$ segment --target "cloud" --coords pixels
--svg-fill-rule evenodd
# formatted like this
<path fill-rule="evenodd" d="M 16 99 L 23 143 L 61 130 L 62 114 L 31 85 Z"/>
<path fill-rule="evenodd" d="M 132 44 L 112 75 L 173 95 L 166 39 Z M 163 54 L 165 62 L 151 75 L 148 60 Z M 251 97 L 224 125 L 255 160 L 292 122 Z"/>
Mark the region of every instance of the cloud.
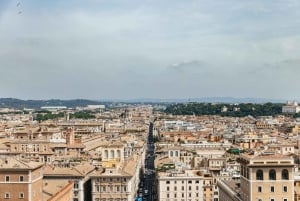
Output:
<path fill-rule="evenodd" d="M 300 62 L 300 58 L 298 59 L 290 59 L 284 60 L 280 63 L 285 64 L 286 64 L 290 66 L 294 66 L 295 68 L 297 65 L 299 70 Z"/>
<path fill-rule="evenodd" d="M 0 2 L 0 74 L 6 76 L 0 80 L 0 96 L 66 98 L 76 97 L 99 98 L 98 91 L 103 97 L 110 98 L 204 96 L 222 96 L 241 96 L 251 94 L 256 97 L 257 87 L 268 85 L 266 96 L 274 96 L 276 90 L 271 88 L 271 84 L 281 89 L 290 79 L 284 78 L 280 85 L 275 82 L 282 72 L 284 76 L 289 76 L 297 85 L 296 75 L 300 48 L 299 23 L 296 19 L 300 18 L 298 1 L 289 0 L 263 1 L 258 0 L 248 1 L 233 0 L 223 1 L 212 1 L 200 0 L 184 1 L 176 0 L 172 1 L 104 0 L 99 1 L 89 0 L 85 1 L 77 0 L 70 2 L 66 0 L 56 1 L 39 1 L 29 0 L 22 3 L 24 11 L 21 16 L 16 14 L 15 2 L 3 0 L 7 3 Z M 255 83 L 257 77 L 261 80 Z"/>
<path fill-rule="evenodd" d="M 177 71 L 181 73 L 182 72 L 193 72 L 193 73 L 201 71 L 207 69 L 208 64 L 204 63 L 206 62 L 195 60 L 189 61 L 185 60 L 187 61 L 178 62 L 180 63 L 175 63 L 169 66 L 169 70 L 173 70 Z"/>

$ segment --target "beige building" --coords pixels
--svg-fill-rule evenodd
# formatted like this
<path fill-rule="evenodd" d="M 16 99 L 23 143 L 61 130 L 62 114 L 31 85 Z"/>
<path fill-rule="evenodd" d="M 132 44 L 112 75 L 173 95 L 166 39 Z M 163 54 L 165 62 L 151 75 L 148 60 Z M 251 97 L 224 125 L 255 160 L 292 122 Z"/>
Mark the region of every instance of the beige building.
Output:
<path fill-rule="evenodd" d="M 295 149 L 293 144 L 289 144 L 285 143 L 286 144 L 272 144 L 268 145 L 268 150 L 271 150 L 276 152 L 277 153 L 284 155 L 294 154 L 295 153 Z"/>
<path fill-rule="evenodd" d="M 10 142 L 8 146 L 10 147 L 10 153 L 13 154 L 17 155 L 21 158 L 23 159 L 27 159 L 33 161 L 46 163 L 50 163 L 52 162 L 54 158 L 54 154 L 51 148 L 51 143 L 46 141 L 33 141 L 19 140 L 15 140 Z"/>
<path fill-rule="evenodd" d="M 122 142 L 118 141 L 109 141 L 111 142 L 107 142 L 103 145 L 102 146 L 101 153 L 102 159 L 102 163 L 106 166 L 110 164 L 114 167 L 115 163 L 123 162 L 125 158 L 125 154 L 124 152 L 125 146 Z"/>
<path fill-rule="evenodd" d="M 294 184 L 295 192 L 295 196 L 294 200 L 296 201 L 300 201 L 300 176 L 298 171 L 298 175 L 296 172 L 297 176 L 296 174 L 294 178 L 295 180 Z"/>
<path fill-rule="evenodd" d="M 219 200 L 219 196 L 218 189 L 216 183 L 216 178 L 214 178 L 212 174 L 208 173 L 203 173 L 203 201 L 217 201 Z"/>
<path fill-rule="evenodd" d="M 42 163 L 34 162 L 23 162 L 10 157 L 0 158 L 0 200 L 10 200 L 14 201 L 18 200 L 31 201 L 42 201 L 43 175 L 43 170 L 42 172 L 43 165 Z"/>
<path fill-rule="evenodd" d="M 158 173 L 158 178 L 157 176 L 158 184 L 157 192 L 158 194 L 158 200 L 161 201 L 187 200 L 190 201 L 203 201 L 203 177 L 198 174 L 198 171 L 190 170 L 184 170 L 186 171 L 166 172 L 162 172 Z"/>
<path fill-rule="evenodd" d="M 240 184 L 233 180 L 228 180 L 218 179 L 217 181 L 217 185 L 219 189 L 219 200 L 222 201 L 243 201 L 240 196 Z M 253 200 L 256 201 L 258 200 Z"/>
<path fill-rule="evenodd" d="M 72 181 L 73 185 L 71 189 L 72 195 L 72 201 L 82 201 L 87 200 L 90 198 L 86 195 L 91 193 L 90 192 L 86 192 L 90 189 L 85 189 L 85 186 L 87 186 L 89 182 L 89 175 L 93 173 L 95 169 L 95 167 L 86 162 L 83 162 L 79 165 L 75 166 L 71 168 L 59 167 L 50 166 L 50 165 L 45 166 L 44 171 L 44 184 L 46 183 L 49 185 L 43 185 L 46 187 L 43 189 L 49 189 L 47 190 L 51 192 L 55 189 L 51 190 L 49 186 L 54 183 L 55 185 L 55 182 L 61 183 L 65 182 L 68 183 Z"/>
<path fill-rule="evenodd" d="M 43 201 L 73 201 L 73 191 L 72 191 L 74 184 L 73 182 L 63 181 L 48 180 L 44 180 L 43 195 Z"/>
<path fill-rule="evenodd" d="M 245 201 L 294 201 L 294 162 L 293 158 L 287 156 L 268 153 L 263 154 L 257 155 L 242 155 L 239 161 L 241 164 L 241 179 L 240 184 L 241 190 L 240 195 L 242 200 Z"/>
<path fill-rule="evenodd" d="M 130 201 L 134 200 L 137 194 L 137 187 L 138 189 L 140 171 L 142 167 L 141 164 L 141 157 L 137 155 L 134 155 L 122 163 L 113 160 L 110 162 L 105 163 L 106 166 L 98 171 L 90 175 L 92 188 L 92 201 Z"/>

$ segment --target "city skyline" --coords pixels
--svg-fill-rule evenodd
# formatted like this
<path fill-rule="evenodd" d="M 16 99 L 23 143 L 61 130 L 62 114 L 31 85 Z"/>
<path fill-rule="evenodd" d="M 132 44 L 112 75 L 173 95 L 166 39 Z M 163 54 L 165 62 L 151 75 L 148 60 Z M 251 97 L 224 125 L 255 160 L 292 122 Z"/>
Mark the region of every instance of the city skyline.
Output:
<path fill-rule="evenodd" d="M 270 2 L 255 0 L 250 2 L 234 0 L 226 1 L 206 1 L 202 0 L 186 1 L 132 1 L 109 0 L 97 1 L 93 0 L 83 1 L 77 0 L 71 1 L 63 0 L 58 2 L 30 0 L 26 1 L 4 0 L 0 2 L 0 72 L 2 76 L 0 83 L 0 97 L 12 97 L 24 99 L 45 99 L 56 98 L 65 99 L 84 98 L 96 100 L 107 99 L 122 99 L 151 98 L 164 99 L 214 97 L 261 98 L 287 100 L 300 99 L 296 96 L 300 59 L 299 15 L 300 2 L 293 0 L 278 0 Z"/>

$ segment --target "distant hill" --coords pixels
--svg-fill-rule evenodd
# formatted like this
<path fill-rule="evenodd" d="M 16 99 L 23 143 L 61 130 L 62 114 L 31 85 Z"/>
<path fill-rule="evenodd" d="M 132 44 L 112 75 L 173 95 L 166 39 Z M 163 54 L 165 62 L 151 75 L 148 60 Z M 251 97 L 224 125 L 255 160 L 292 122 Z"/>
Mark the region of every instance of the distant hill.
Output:
<path fill-rule="evenodd" d="M 283 103 L 287 101 L 285 100 L 274 99 L 254 98 L 244 98 L 224 97 L 204 97 L 202 98 L 191 98 L 183 99 L 185 98 L 177 99 L 165 99 L 145 98 L 132 99 L 124 100 L 118 100 L 116 101 L 122 102 L 126 102 L 130 103 L 135 102 L 154 103 L 178 103 L 197 102 L 216 103 L 264 103 L 270 102 L 275 103 Z"/>
<path fill-rule="evenodd" d="M 65 100 L 54 99 L 46 100 L 24 100 L 12 98 L 0 98 L 0 108 L 11 108 L 22 109 L 27 108 L 38 109 L 43 106 L 65 106 L 69 108 L 73 108 L 78 107 L 90 105 L 103 104 L 107 104 L 104 102 L 96 101 L 83 99 Z"/>
<path fill-rule="evenodd" d="M 65 106 L 69 108 L 82 107 L 82 106 L 103 104 L 107 106 L 111 106 L 118 105 L 118 103 L 123 103 L 128 104 L 135 103 L 154 104 L 158 103 L 159 104 L 166 104 L 168 105 L 174 103 L 186 103 L 190 102 L 205 103 L 265 103 L 269 102 L 276 103 L 284 103 L 286 100 L 263 99 L 255 98 L 244 98 L 222 97 L 202 97 L 204 98 L 174 99 L 164 99 L 148 98 L 126 99 L 128 100 L 122 99 L 105 99 L 100 101 L 96 100 L 79 99 L 67 100 L 54 99 L 46 100 L 24 100 L 12 98 L 0 98 L 0 108 L 11 108 L 22 109 L 27 108 L 38 109 L 43 106 Z"/>

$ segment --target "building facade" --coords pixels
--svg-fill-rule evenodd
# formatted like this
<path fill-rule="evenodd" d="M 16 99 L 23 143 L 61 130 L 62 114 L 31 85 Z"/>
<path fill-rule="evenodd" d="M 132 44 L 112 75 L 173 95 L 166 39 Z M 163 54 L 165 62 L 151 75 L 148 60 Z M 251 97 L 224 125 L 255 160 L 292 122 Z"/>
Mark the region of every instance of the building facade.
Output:
<path fill-rule="evenodd" d="M 240 183 L 241 191 L 240 195 L 243 201 L 294 201 L 294 161 L 292 157 L 281 155 L 273 154 L 267 153 L 269 154 L 251 155 L 243 155 L 240 157 L 241 169 L 241 179 Z"/>
<path fill-rule="evenodd" d="M 16 201 L 14 200 L 33 201 L 38 201 L 42 200 L 43 176 L 43 164 L 35 162 L 22 162 L 13 158 L 0 158 L 0 200 L 5 200 L 10 201 L 8 200 Z"/>
<path fill-rule="evenodd" d="M 172 172 L 168 173 L 164 172 L 160 172 L 158 176 L 158 192 L 157 190 L 158 196 L 158 200 L 161 201 L 172 201 L 176 200 L 181 201 L 181 200 L 196 201 L 203 201 L 203 177 L 197 174 L 198 172 L 197 171 L 189 170 L 184 170 L 186 171 L 178 172 Z"/>

